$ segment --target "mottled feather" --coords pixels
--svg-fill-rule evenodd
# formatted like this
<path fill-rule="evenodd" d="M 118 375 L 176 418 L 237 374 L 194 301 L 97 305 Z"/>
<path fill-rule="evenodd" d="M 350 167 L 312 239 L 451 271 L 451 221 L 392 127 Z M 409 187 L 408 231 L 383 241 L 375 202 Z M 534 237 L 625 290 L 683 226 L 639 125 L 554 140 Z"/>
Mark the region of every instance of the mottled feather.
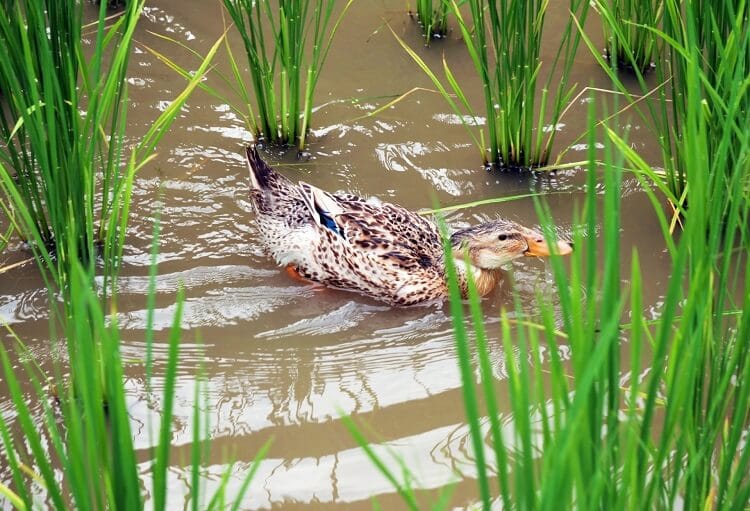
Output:
<path fill-rule="evenodd" d="M 443 249 L 437 228 L 433 222 L 400 206 L 377 200 L 367 200 L 351 194 L 330 193 L 303 182 L 295 184 L 269 167 L 260 157 L 256 148 L 246 150 L 251 177 L 251 198 L 256 210 L 257 221 L 264 243 L 279 264 L 294 266 L 301 276 L 330 286 L 359 291 L 392 304 L 408 305 L 444 297 L 446 291 L 443 264 Z M 325 218 L 330 218 L 335 224 L 335 229 L 328 225 Z"/>

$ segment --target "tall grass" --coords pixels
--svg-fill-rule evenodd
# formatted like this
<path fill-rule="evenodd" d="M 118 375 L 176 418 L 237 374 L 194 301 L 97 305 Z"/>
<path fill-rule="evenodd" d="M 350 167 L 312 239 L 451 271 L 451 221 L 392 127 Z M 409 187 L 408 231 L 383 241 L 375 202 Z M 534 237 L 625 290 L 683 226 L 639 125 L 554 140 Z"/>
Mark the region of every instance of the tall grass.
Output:
<path fill-rule="evenodd" d="M 507 169 L 526 169 L 545 166 L 549 161 L 560 117 L 574 90 L 567 82 L 580 39 L 571 16 L 563 29 L 559 48 L 546 71 L 546 81 L 539 78 L 543 63 L 539 57 L 548 2 L 544 0 L 497 0 L 468 0 L 472 23 L 465 20 L 458 3 L 452 0 L 449 7 L 457 20 L 469 54 L 481 81 L 484 100 L 487 134 L 480 128 L 475 135 L 473 126 L 481 123 L 465 92 L 446 63 L 443 69 L 448 86 L 444 86 L 439 78 L 415 52 L 399 39 L 400 43 L 430 78 L 468 129 L 485 162 Z M 569 0 L 568 10 L 584 21 L 587 16 L 589 3 L 582 0 Z"/>
<path fill-rule="evenodd" d="M 170 463 L 173 400 L 178 365 L 183 293 L 178 292 L 176 312 L 169 336 L 168 357 L 163 375 L 148 371 L 148 390 L 152 389 L 151 380 L 158 377 L 163 383 L 161 419 L 150 471 L 151 492 L 147 500 L 144 495 L 141 462 L 134 446 L 134 435 L 125 388 L 124 363 L 121 353 L 115 306 L 106 315 L 97 292 L 89 286 L 93 275 L 75 258 L 71 265 L 68 316 L 62 320 L 69 367 L 78 369 L 75 386 L 67 380 L 65 368 L 58 367 L 52 377 L 43 372 L 18 337 L 13 352 L 4 344 L 0 346 L 0 363 L 12 412 L 0 416 L 1 456 L 12 477 L 10 487 L 0 483 L 0 493 L 13 508 L 22 510 L 44 509 L 121 509 L 136 510 L 148 508 L 160 510 L 169 509 L 178 504 L 170 500 L 167 476 Z M 214 495 L 203 495 L 199 483 L 191 487 L 192 509 L 225 509 L 229 501 L 236 501 L 235 509 L 241 503 L 249 483 L 267 449 L 267 444 L 258 453 L 237 495 L 228 497 L 226 486 L 233 467 L 229 465 Z M 200 420 L 200 392 L 196 389 L 194 411 L 195 415 L 190 467 L 192 482 L 199 481 L 207 452 L 205 422 Z M 107 371 L 99 378 L 97 354 L 107 359 Z M 146 357 L 152 359 L 153 342 L 148 341 Z M 30 395 L 25 394 L 21 384 L 31 386 Z M 106 406 L 101 405 L 106 395 Z"/>
<path fill-rule="evenodd" d="M 339 25 L 353 0 L 349 0 L 341 7 L 337 18 L 333 16 L 336 5 L 335 0 L 281 0 L 277 3 L 266 0 L 224 0 L 224 5 L 244 43 L 256 109 L 252 108 L 252 99 L 243 82 L 244 78 L 230 49 L 229 56 L 236 81 L 236 89 L 249 111 L 245 117 L 256 137 L 273 144 L 295 144 L 300 151 L 304 148 L 313 110 L 314 93 L 322 68 Z"/>
<path fill-rule="evenodd" d="M 4 151 L 0 149 L 0 201 L 15 232 L 28 241 L 49 290 L 51 315 L 63 331 L 75 317 L 76 282 L 71 281 L 74 266 L 83 265 L 90 289 L 100 289 L 103 305 L 114 292 L 125 238 L 134 176 L 154 155 L 153 151 L 190 94 L 203 77 L 222 39 L 217 42 L 184 90 L 157 119 L 140 141 L 131 149 L 124 146 L 127 106 L 126 69 L 135 25 L 144 2 L 130 2 L 126 12 L 109 28 L 105 27 L 105 6 L 101 6 L 92 56 L 86 59 L 80 31 L 82 3 L 28 1 L 14 3 L 13 12 L 0 12 L 0 45 L 10 56 L 0 61 L 0 82 L 10 86 L 8 113 L 0 122 L 0 130 L 9 142 Z M 92 360 L 70 357 L 71 386 L 78 393 L 86 392 L 90 376 L 101 380 L 101 406 L 116 397 L 108 394 L 116 391 L 105 385 L 113 363 L 106 346 L 98 342 L 94 324 L 84 316 L 78 327 L 92 330 L 87 336 L 78 331 L 71 338 Z M 101 289 L 95 280 L 96 273 L 104 277 Z"/>
<path fill-rule="evenodd" d="M 746 2 L 716 2 L 690 1 L 681 9 L 683 3 L 669 0 L 665 20 L 664 36 L 676 42 L 670 48 L 672 82 L 672 127 L 677 139 L 676 162 L 679 166 L 670 173 L 676 189 L 695 186 L 690 182 L 689 169 L 695 156 L 692 141 L 691 125 L 700 117 L 700 129 L 704 130 L 707 155 L 704 173 L 694 176 L 693 179 L 706 179 L 705 170 L 718 173 L 729 181 L 738 168 L 744 169 L 744 180 L 750 179 L 750 170 L 746 128 L 750 122 L 750 26 L 748 22 L 750 7 Z M 698 108 L 698 101 L 705 103 Z M 746 188 L 746 197 L 750 191 Z"/>
<path fill-rule="evenodd" d="M 133 0 L 116 20 L 106 19 L 103 4 L 91 35 L 93 47 L 84 47 L 81 26 L 84 2 L 21 1 L 0 3 L 0 88 L 6 91 L 7 106 L 0 116 L 0 134 L 7 143 L 0 150 L 0 203 L 14 231 L 24 238 L 35 255 L 50 292 L 50 330 L 53 341 L 63 336 L 66 355 L 65 368 L 57 366 L 51 378 L 38 367 L 20 339 L 16 338 L 17 354 L 10 354 L 7 345 L 0 347 L 2 378 L 7 384 L 12 413 L 0 419 L 4 464 L 11 471 L 12 485 L 0 485 L 0 493 L 17 509 L 39 508 L 41 504 L 56 509 L 141 509 L 145 507 L 126 399 L 118 328 L 116 322 L 116 280 L 125 238 L 134 175 L 155 156 L 153 151 L 193 90 L 200 83 L 223 38 L 216 42 L 184 88 L 133 147 L 125 145 L 128 97 L 125 77 L 136 24 L 145 2 Z M 171 415 L 179 347 L 179 326 L 183 295 L 179 296 L 164 380 L 163 415 L 153 460 L 151 506 L 160 510 L 168 507 L 167 477 L 172 424 Z M 215 495 L 202 503 L 199 486 L 193 488 L 193 508 L 223 509 L 227 504 L 226 483 L 231 467 Z M 191 461 L 193 482 L 198 481 L 205 450 L 201 427 L 196 427 Z M 153 360 L 150 327 L 147 332 L 147 360 Z M 244 482 L 233 508 L 238 508 L 248 484 Z M 21 382 L 31 384 L 30 396 L 23 393 Z M 97 285 L 96 276 L 104 274 L 104 286 Z M 147 364 L 149 383 L 153 369 Z M 31 403 L 42 409 L 37 414 Z"/>
<path fill-rule="evenodd" d="M 449 10 L 449 6 L 447 0 L 416 0 L 416 15 L 426 41 L 428 42 L 434 38 L 444 37 L 448 32 L 447 19 Z"/>
<path fill-rule="evenodd" d="M 660 28 L 664 5 L 662 0 L 608 0 L 597 1 L 595 5 L 601 16 L 607 46 L 605 48 L 606 56 L 614 66 L 626 70 L 637 70 L 643 74 L 652 67 L 652 61 L 656 54 L 658 40 L 652 29 Z"/>
<path fill-rule="evenodd" d="M 746 446 L 750 413 L 750 303 L 745 299 L 750 285 L 750 240 L 746 228 L 750 215 L 750 204 L 745 198 L 745 167 L 731 164 L 728 173 L 706 172 L 709 118 L 699 102 L 691 110 L 684 131 L 690 157 L 687 170 L 694 199 L 685 213 L 685 228 L 678 241 L 672 238 L 658 195 L 649 188 L 650 181 L 637 172 L 652 201 L 673 266 L 655 321 L 644 317 L 641 270 L 637 251 L 633 251 L 629 269 L 620 257 L 621 185 L 625 157 L 617 143 L 606 142 L 600 169 L 595 163 L 595 118 L 590 114 L 588 190 L 569 270 L 558 257 L 550 259 L 560 301 L 558 312 L 546 301 L 537 318 L 512 319 L 501 311 L 502 356 L 508 361 L 520 359 L 520 363 L 507 363 L 507 395 L 497 394 L 491 359 L 498 356 L 488 347 L 480 299 L 470 286 L 469 321 L 466 317 L 451 261 L 448 266 L 455 336 L 478 484 L 477 498 L 482 508 L 525 509 L 746 509 L 750 502 L 750 451 Z M 384 459 L 375 462 L 394 482 L 412 509 L 418 506 Z M 500 418 L 497 403 L 507 399 L 512 413 Z M 598 176 L 602 175 L 604 196 L 597 197 Z M 725 143 L 734 137 L 732 125 L 723 133 Z M 730 160 L 729 149 L 710 159 Z M 546 209 L 539 208 L 545 225 L 551 225 Z M 741 141 L 747 147 L 749 135 Z"/>
<path fill-rule="evenodd" d="M 0 117 L 0 133 L 8 143 L 0 153 L 4 165 L 15 172 L 15 177 L 4 170 L 0 176 L 3 190 L 12 202 L 22 202 L 28 216 L 18 231 L 43 258 L 58 288 L 64 289 L 72 260 L 67 248 L 73 245 L 84 264 L 93 265 L 100 246 L 108 253 L 107 264 L 117 265 L 117 229 L 132 181 L 119 173 L 125 115 L 120 107 L 127 92 L 123 86 L 133 30 L 143 3 L 135 1 L 109 31 L 105 30 L 104 8 L 97 28 L 94 54 L 88 62 L 83 61 L 82 3 L 22 1 L 0 7 L 0 47 L 5 56 L 0 64 L 0 88 L 8 91 L 7 108 Z M 114 51 L 109 66 L 104 66 L 105 53 Z M 97 190 L 99 172 L 101 176 L 101 189 Z M 98 197 L 101 202 L 100 208 L 95 206 Z"/>
<path fill-rule="evenodd" d="M 5 56 L 0 61 L 0 89 L 7 91 L 6 106 L 0 112 L 0 135 L 7 143 L 0 147 L 0 203 L 19 234 L 34 252 L 51 286 L 65 293 L 69 286 L 70 267 L 77 260 L 92 270 L 101 255 L 106 292 L 119 267 L 135 173 L 153 157 L 153 150 L 176 116 L 190 93 L 201 80 L 219 43 L 211 51 L 184 90 L 159 117 L 135 148 L 126 147 L 126 133 L 128 96 L 126 75 L 136 24 L 144 5 L 143 1 L 134 1 L 112 22 L 106 19 L 106 6 L 102 5 L 91 36 L 94 41 L 91 49 L 84 46 L 82 30 L 83 2 L 21 0 L 0 6 L 0 51 Z"/>
<path fill-rule="evenodd" d="M 744 132 L 750 120 L 750 32 L 747 21 L 750 11 L 747 2 L 716 2 L 664 0 L 662 28 L 647 26 L 639 27 L 651 32 L 664 47 L 664 56 L 655 67 L 657 90 L 650 90 L 639 70 L 634 70 L 642 91 L 656 100 L 645 102 L 645 109 L 639 105 L 635 109 L 654 133 L 662 152 L 661 168 L 656 171 L 629 152 L 628 163 L 651 173 L 654 182 L 682 215 L 690 201 L 690 189 L 701 184 L 689 182 L 687 169 L 690 165 L 691 140 L 686 132 L 690 117 L 699 109 L 703 111 L 707 160 L 702 172 L 692 174 L 694 179 L 707 181 L 709 172 L 719 172 L 727 177 L 738 166 L 744 168 L 748 180 L 747 152 L 744 143 Z M 601 58 L 591 42 L 584 34 L 585 41 L 618 90 L 630 98 L 630 92 L 607 62 Z M 637 57 L 626 50 L 628 62 Z"/>

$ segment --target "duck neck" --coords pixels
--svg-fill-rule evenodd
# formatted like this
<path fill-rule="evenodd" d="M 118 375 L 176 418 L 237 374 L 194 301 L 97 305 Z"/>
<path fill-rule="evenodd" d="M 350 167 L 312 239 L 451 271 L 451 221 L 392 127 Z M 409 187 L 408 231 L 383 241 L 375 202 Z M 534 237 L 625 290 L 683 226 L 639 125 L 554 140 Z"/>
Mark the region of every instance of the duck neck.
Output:
<path fill-rule="evenodd" d="M 475 285 L 478 293 L 481 297 L 488 295 L 494 289 L 501 278 L 502 274 L 502 270 L 498 269 L 485 269 L 477 267 L 461 259 L 454 259 L 459 283 L 463 298 L 466 298 L 468 294 L 468 283 L 470 275 Z"/>

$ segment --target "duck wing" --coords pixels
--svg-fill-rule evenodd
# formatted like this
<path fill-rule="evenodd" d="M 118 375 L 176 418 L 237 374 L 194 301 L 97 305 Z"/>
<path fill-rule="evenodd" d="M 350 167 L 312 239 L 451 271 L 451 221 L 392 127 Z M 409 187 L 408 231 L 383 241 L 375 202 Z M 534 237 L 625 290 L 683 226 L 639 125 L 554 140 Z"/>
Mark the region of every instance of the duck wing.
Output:
<path fill-rule="evenodd" d="M 328 270 L 312 277 L 334 286 L 359 290 L 392 304 L 407 305 L 442 297 L 445 293 L 443 250 L 437 227 L 433 222 L 399 206 L 374 199 L 365 199 L 351 194 L 334 194 L 326 192 L 306 183 L 300 183 L 301 194 L 311 217 L 324 238 L 329 240 L 319 257 L 321 262 L 333 252 L 337 262 L 332 265 L 320 265 Z M 343 270 L 338 274 L 336 268 Z"/>
<path fill-rule="evenodd" d="M 438 230 L 433 222 L 400 206 L 375 199 L 366 199 L 350 194 L 332 194 L 307 183 L 300 182 L 301 194 L 314 222 L 321 228 L 334 232 L 354 250 L 369 252 L 382 259 L 405 269 L 428 268 L 438 265 L 442 267 L 442 256 L 443 250 Z"/>

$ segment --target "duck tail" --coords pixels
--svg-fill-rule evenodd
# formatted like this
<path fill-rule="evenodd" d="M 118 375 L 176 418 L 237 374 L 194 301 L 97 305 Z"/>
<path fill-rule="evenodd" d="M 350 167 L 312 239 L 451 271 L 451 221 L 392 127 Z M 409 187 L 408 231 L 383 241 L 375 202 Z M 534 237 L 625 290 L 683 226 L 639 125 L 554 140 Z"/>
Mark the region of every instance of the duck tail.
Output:
<path fill-rule="evenodd" d="M 249 145 L 246 149 L 247 162 L 252 186 L 254 189 L 263 190 L 270 188 L 272 183 L 275 179 L 276 173 L 261 157 L 258 152 L 256 145 Z"/>

